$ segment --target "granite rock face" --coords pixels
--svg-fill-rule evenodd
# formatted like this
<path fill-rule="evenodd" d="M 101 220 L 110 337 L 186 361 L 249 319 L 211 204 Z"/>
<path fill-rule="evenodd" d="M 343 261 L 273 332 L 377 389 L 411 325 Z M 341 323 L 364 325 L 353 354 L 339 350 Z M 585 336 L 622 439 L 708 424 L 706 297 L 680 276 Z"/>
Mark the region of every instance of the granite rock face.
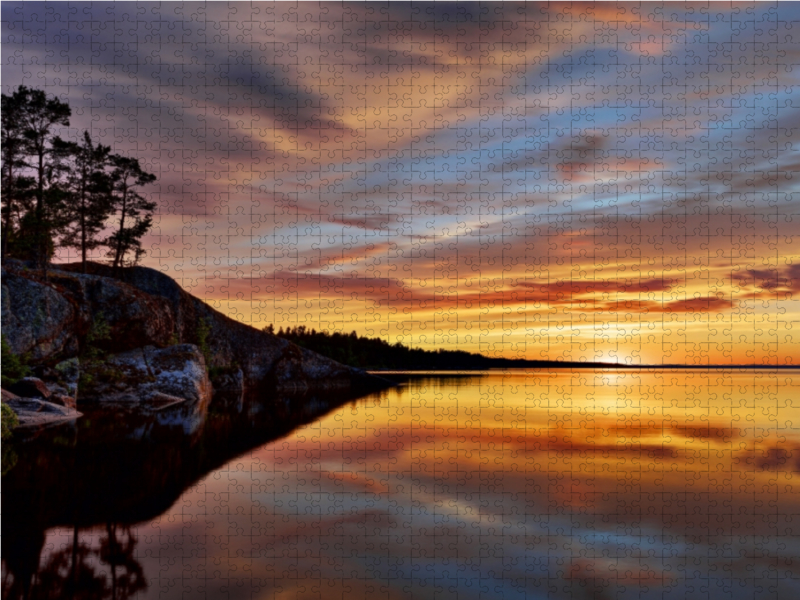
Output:
<path fill-rule="evenodd" d="M 204 405 L 211 399 L 212 391 L 203 356 L 195 345 L 183 344 L 160 349 L 150 346 L 110 356 L 104 361 L 103 373 L 96 375 L 96 380 L 82 389 L 81 401 L 104 403 L 145 403 L 154 409 L 187 401 Z"/>
<path fill-rule="evenodd" d="M 226 368 L 238 367 L 242 372 L 244 386 L 249 387 L 265 387 L 279 391 L 303 391 L 360 387 L 369 388 L 385 387 L 389 383 L 310 351 L 300 348 L 288 341 L 234 320 L 220 313 L 204 302 L 184 291 L 177 282 L 165 274 L 147 267 L 133 267 L 125 269 L 117 275 L 121 281 L 138 291 L 165 302 L 174 324 L 173 337 L 183 343 L 200 344 L 200 325 L 203 321 L 208 327 L 207 343 L 211 360 L 208 366 Z M 92 276 L 108 279 L 113 273 L 110 267 L 92 263 L 88 269 Z M 78 271 L 81 265 L 60 265 L 64 271 Z"/>
<path fill-rule="evenodd" d="M 31 360 L 36 361 L 61 353 L 74 354 L 78 351 L 77 313 L 74 304 L 66 297 L 54 289 L 20 273 L 2 268 L 2 312 L 1 316 L 2 332 L 15 354 L 29 354 Z"/>
<path fill-rule="evenodd" d="M 97 347 L 113 352 L 121 352 L 149 345 L 164 346 L 169 344 L 175 327 L 173 316 L 166 301 L 142 292 L 124 282 L 108 277 L 99 277 L 54 269 L 49 272 L 47 283 L 72 302 L 76 310 L 79 331 L 85 333 L 100 323 L 108 327 L 107 339 L 96 340 Z"/>
<path fill-rule="evenodd" d="M 227 317 L 183 290 L 178 283 L 163 273 L 144 267 L 132 267 L 115 272 L 108 266 L 90 263 L 84 275 L 80 265 L 56 265 L 51 267 L 45 281 L 16 261 L 9 261 L 2 273 L 3 296 L 2 319 L 3 332 L 15 353 L 30 352 L 31 360 L 47 369 L 65 371 L 54 376 L 59 382 L 58 393 L 82 400 L 85 391 L 74 389 L 76 380 L 73 373 L 67 383 L 62 376 L 74 370 L 70 359 L 75 359 L 87 345 L 94 332 L 101 328 L 108 334 L 91 342 L 101 351 L 115 355 L 113 368 L 144 373 L 150 359 L 158 361 L 157 349 L 181 348 L 163 355 L 177 356 L 187 352 L 185 345 L 203 346 L 203 353 L 210 359 L 207 367 L 237 374 L 223 386 L 294 392 L 317 390 L 387 387 L 390 383 L 297 346 L 283 339 Z M 106 387 L 93 391 L 91 397 L 105 392 L 117 397 L 155 393 L 155 389 L 133 391 Z M 190 386 L 184 390 L 194 398 L 200 394 Z"/>

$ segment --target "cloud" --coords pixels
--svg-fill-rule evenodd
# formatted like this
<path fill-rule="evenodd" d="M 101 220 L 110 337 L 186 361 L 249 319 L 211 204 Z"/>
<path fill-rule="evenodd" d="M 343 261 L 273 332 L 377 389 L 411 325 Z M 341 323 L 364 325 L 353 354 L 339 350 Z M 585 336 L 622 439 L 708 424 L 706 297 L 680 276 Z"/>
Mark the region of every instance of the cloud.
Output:
<path fill-rule="evenodd" d="M 787 448 L 775 446 L 775 447 L 761 449 L 755 459 L 748 456 L 746 462 L 749 464 L 755 463 L 760 470 L 771 471 L 789 471 L 800 472 L 800 448 L 793 447 Z"/>
<path fill-rule="evenodd" d="M 730 275 L 730 280 L 739 286 L 745 291 L 748 298 L 758 298 L 789 299 L 800 291 L 800 263 L 789 265 L 782 269 L 748 269 L 742 273 L 735 273 Z"/>
<path fill-rule="evenodd" d="M 339 275 L 318 274 L 286 271 L 278 271 L 267 277 L 255 278 L 251 280 L 231 280 L 224 289 L 229 292 L 245 291 L 255 296 L 263 297 L 288 293 L 292 294 L 296 293 L 305 298 L 321 296 L 344 299 L 388 301 L 402 294 L 406 288 L 401 281 L 391 278 L 359 276 L 352 273 Z"/>
<path fill-rule="evenodd" d="M 702 312 L 718 312 L 732 308 L 735 305 L 733 301 L 713 296 L 706 296 L 674 301 L 661 305 L 661 310 L 658 312 L 689 312 L 693 313 Z"/>
<path fill-rule="evenodd" d="M 565 280 L 549 283 L 521 281 L 518 286 L 537 292 L 543 298 L 561 299 L 574 296 L 601 293 L 642 293 L 662 291 L 668 291 L 678 280 L 663 278 L 651 278 L 642 280 L 638 279 L 580 280 Z"/>
<path fill-rule="evenodd" d="M 738 428 L 734 428 L 723 425 L 714 425 L 710 424 L 700 425 L 670 425 L 669 431 L 683 437 L 701 440 L 713 440 L 727 442 L 735 438 L 743 437 L 743 431 Z"/>

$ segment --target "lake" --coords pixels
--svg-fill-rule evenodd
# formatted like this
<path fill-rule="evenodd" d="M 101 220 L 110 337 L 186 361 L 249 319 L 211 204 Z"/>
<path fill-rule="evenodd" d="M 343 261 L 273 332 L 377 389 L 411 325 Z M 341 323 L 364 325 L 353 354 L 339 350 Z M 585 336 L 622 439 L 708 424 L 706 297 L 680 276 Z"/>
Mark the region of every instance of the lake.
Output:
<path fill-rule="evenodd" d="M 408 377 L 402 386 L 360 398 L 310 397 L 219 401 L 212 405 L 203 425 L 187 429 L 176 421 L 88 414 L 73 428 L 50 431 L 29 442 L 4 445 L 2 511 L 3 598 L 504 598 L 800 598 L 800 371 L 642 371 L 573 371 L 564 369 Z"/>

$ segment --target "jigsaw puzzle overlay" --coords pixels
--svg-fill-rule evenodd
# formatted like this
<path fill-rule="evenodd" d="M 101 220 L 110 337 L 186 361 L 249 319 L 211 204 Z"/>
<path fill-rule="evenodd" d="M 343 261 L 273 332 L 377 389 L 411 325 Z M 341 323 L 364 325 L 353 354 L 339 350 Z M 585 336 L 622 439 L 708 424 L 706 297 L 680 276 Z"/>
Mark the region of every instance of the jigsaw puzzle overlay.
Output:
<path fill-rule="evenodd" d="M 800 467 L 797 358 L 800 354 L 799 134 L 800 6 L 788 4 L 248 3 L 2 3 L 2 87 L 5 95 L 25 84 L 69 103 L 73 113 L 63 137 L 77 142 L 85 131 L 157 176 L 144 193 L 158 205 L 140 264 L 160 270 L 222 313 L 251 326 L 349 333 L 428 350 L 461 350 L 495 358 L 689 366 L 762 365 L 763 369 L 549 369 L 421 378 L 345 405 L 326 397 L 213 419 L 189 436 L 138 423 L 146 444 L 113 437 L 101 415 L 79 426 L 78 443 L 64 450 L 55 435 L 15 450 L 19 462 L 3 476 L 4 532 L 31 510 L 37 518 L 3 536 L 3 597 L 56 597 L 65 589 L 77 597 L 218 598 L 779 598 L 799 596 L 796 475 Z M 77 261 L 74 250 L 58 248 L 56 262 Z M 106 499 L 111 482 L 129 495 Z"/>

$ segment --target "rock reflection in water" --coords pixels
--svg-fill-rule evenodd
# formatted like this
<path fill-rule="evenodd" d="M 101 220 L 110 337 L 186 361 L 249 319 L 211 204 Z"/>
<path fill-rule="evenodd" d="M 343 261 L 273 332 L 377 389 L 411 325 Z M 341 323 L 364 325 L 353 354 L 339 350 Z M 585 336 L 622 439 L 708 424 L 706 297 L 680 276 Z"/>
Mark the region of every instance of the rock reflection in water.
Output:
<path fill-rule="evenodd" d="M 154 519 L 170 508 L 184 491 L 213 470 L 244 453 L 280 437 L 355 398 L 351 395 L 334 394 L 261 398 L 245 398 L 240 394 L 218 394 L 207 408 L 185 405 L 147 415 L 126 411 L 122 405 L 111 411 L 85 410 L 85 416 L 74 425 L 41 432 L 35 439 L 4 445 L 4 452 L 15 451 L 18 460 L 3 477 L 2 512 L 3 599 L 76 598 L 130 598 L 149 587 L 136 551 L 137 541 L 132 525 Z M 43 553 L 47 532 L 53 528 L 70 528 L 72 539 L 58 550 Z"/>

